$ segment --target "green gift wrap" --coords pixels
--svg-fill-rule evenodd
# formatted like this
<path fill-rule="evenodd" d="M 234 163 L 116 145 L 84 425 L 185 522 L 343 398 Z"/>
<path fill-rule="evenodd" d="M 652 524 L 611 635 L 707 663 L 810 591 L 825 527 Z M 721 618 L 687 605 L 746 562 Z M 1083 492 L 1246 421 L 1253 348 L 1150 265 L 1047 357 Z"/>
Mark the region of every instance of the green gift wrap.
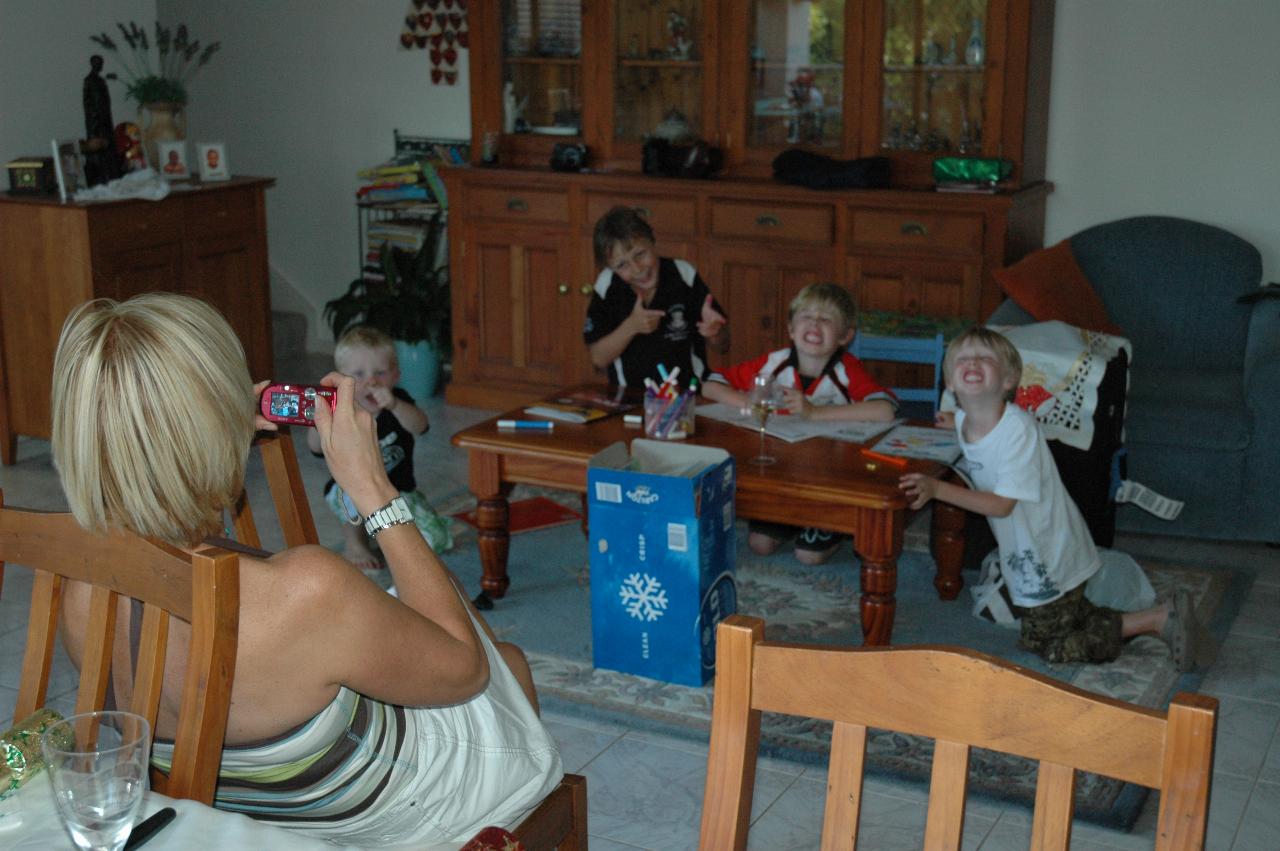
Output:
<path fill-rule="evenodd" d="M 1010 159 L 996 158 L 953 157 L 938 157 L 933 164 L 933 177 L 937 183 L 978 183 L 995 184 L 1010 177 L 1013 170 L 1013 163 Z"/>
<path fill-rule="evenodd" d="M 41 745 L 41 736 L 49 727 L 64 719 L 59 713 L 50 709 L 40 709 L 0 736 L 0 795 L 20 787 L 45 766 Z M 68 747 L 74 744 L 72 730 L 68 727 L 59 735 L 59 744 Z"/>

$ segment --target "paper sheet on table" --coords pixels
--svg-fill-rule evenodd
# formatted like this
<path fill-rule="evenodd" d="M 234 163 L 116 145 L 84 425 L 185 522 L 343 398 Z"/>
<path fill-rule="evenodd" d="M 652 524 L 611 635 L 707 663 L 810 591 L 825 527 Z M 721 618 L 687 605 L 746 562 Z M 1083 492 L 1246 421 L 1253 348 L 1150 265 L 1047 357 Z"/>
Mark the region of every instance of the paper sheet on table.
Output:
<path fill-rule="evenodd" d="M 791 443 L 819 437 L 862 443 L 884 432 L 902 420 L 887 422 L 865 422 L 857 421 L 835 422 L 815 422 L 786 415 L 777 415 L 770 418 L 766 424 L 765 433 L 770 436 Z M 739 408 L 720 403 L 699 406 L 696 411 L 697 415 L 733 424 L 757 432 L 759 428 L 754 416 L 743 414 Z"/>
<path fill-rule="evenodd" d="M 962 453 L 954 429 L 942 429 L 918 426 L 899 425 L 872 447 L 872 451 L 893 455 L 936 461 L 951 465 Z"/>

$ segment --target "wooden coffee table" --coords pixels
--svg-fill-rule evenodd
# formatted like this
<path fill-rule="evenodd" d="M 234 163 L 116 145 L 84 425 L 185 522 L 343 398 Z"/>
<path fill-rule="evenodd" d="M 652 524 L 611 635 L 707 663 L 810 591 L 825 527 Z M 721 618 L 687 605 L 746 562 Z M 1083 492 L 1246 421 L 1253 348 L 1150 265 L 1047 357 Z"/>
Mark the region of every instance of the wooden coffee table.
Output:
<path fill-rule="evenodd" d="M 897 561 L 902 552 L 904 531 L 910 512 L 897 482 L 904 469 L 867 458 L 859 445 L 820 437 L 791 444 L 767 437 L 769 453 L 779 459 L 774 465 L 760 466 L 748 461 L 759 453 L 759 435 L 745 428 L 703 417 L 698 419 L 695 443 L 720 447 L 732 453 L 736 466 L 736 512 L 739 517 L 804 526 L 813 525 L 853 535 L 853 546 L 861 561 L 861 625 L 866 645 L 889 645 L 896 607 Z M 508 496 L 514 484 L 523 483 L 586 493 L 588 459 L 612 443 L 645 437 L 639 427 L 626 427 L 620 414 L 582 425 L 557 422 L 551 432 L 498 430 L 497 419 L 528 419 L 519 408 L 456 433 L 451 442 L 469 453 L 469 487 L 478 499 L 477 520 L 483 573 L 477 607 L 486 608 L 505 595 L 510 582 L 507 567 L 510 540 Z M 953 600 L 962 588 L 964 511 L 934 501 L 932 547 L 937 567 L 934 584 L 941 599 Z M 908 469 L 940 476 L 949 475 L 948 468 L 935 462 L 911 460 Z"/>

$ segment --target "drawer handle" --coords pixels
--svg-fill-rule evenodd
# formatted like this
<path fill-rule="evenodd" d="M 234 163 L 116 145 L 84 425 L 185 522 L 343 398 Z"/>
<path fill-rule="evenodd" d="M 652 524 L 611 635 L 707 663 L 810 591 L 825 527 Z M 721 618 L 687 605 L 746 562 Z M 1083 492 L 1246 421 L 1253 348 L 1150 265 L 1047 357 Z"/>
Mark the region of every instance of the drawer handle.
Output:
<path fill-rule="evenodd" d="M 567 294 L 570 288 L 567 284 L 562 282 L 557 286 L 557 290 L 558 294 L 563 295 Z"/>
<path fill-rule="evenodd" d="M 580 294 L 584 296 L 588 296 L 592 294 L 593 290 L 593 285 L 589 283 L 581 285 L 579 290 Z"/>
<path fill-rule="evenodd" d="M 906 222 L 901 225 L 900 233 L 907 236 L 924 236 L 928 233 L 927 228 L 924 224 L 917 222 Z"/>
<path fill-rule="evenodd" d="M 634 208 L 634 209 L 637 214 L 645 218 L 651 217 L 651 211 L 646 207 L 638 206 Z"/>
<path fill-rule="evenodd" d="M 522 212 L 527 212 L 529 208 L 527 203 L 524 199 L 516 197 L 508 199 L 506 206 L 509 211 Z"/>
<path fill-rule="evenodd" d="M 756 221 L 757 225 L 764 227 L 778 227 L 781 223 L 779 217 L 769 214 L 765 214 L 757 217 Z"/>

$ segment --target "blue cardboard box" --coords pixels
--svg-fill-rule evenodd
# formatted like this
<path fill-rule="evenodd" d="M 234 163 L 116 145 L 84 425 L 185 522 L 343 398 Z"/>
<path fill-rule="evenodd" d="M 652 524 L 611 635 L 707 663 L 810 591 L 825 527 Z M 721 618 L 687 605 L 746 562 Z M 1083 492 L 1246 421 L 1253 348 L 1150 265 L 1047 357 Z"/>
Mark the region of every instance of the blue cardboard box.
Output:
<path fill-rule="evenodd" d="M 588 481 L 593 659 L 595 666 L 691 686 L 701 686 L 714 676 L 715 624 L 736 611 L 734 506 L 735 472 L 732 456 L 718 448 L 636 439 L 629 453 L 625 443 L 617 443 L 596 455 L 588 465 Z"/>

